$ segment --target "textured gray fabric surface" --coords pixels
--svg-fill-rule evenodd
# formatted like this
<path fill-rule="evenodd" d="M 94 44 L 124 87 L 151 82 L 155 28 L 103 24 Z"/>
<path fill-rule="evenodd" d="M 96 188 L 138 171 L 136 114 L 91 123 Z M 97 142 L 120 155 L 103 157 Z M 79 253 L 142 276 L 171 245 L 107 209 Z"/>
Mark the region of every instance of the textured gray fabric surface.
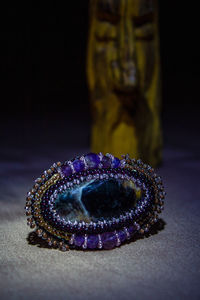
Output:
<path fill-rule="evenodd" d="M 41 172 L 55 161 L 69 158 L 78 153 L 85 153 L 88 149 L 76 148 L 67 150 L 63 147 L 58 145 L 55 149 L 42 145 L 40 150 L 34 145 L 22 147 L 19 141 L 16 147 L 10 142 L 1 151 L 1 161 L 0 170 L 1 174 L 0 225 L 0 299 L 135 299 L 200 299 L 199 289 L 200 275 L 200 251 L 199 211 L 200 207 L 199 174 L 200 160 L 190 149 L 176 146 L 164 148 L 164 165 L 157 171 L 163 178 L 167 193 L 165 209 L 161 217 L 166 223 L 165 228 L 157 234 L 120 247 L 110 251 L 70 251 L 63 253 L 59 251 L 28 244 L 27 237 L 31 230 L 27 227 L 23 209 L 26 192 L 32 186 L 33 181 Z"/>

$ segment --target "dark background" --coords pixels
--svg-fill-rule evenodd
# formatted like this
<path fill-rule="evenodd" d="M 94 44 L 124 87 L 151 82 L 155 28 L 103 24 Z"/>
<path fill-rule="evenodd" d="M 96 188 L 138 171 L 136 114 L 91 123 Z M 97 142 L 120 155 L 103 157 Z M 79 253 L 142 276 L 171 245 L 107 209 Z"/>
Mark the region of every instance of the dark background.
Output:
<path fill-rule="evenodd" d="M 27 113 L 46 115 L 50 112 L 62 112 L 64 107 L 73 110 L 79 106 L 81 110 L 88 105 L 87 100 L 88 98 L 85 74 L 87 33 L 88 27 L 88 0 L 85 1 L 70 1 L 66 4 L 56 1 L 40 1 L 39 6 L 30 1 L 8 4 L 4 11 L 3 23 L 1 29 L 1 38 L 2 42 L 1 53 L 1 70 L 3 77 L 2 91 L 4 98 L 3 110 L 24 115 Z"/>
<path fill-rule="evenodd" d="M 62 131 L 70 124 L 75 128 L 82 130 L 83 123 L 87 132 L 86 144 L 89 144 L 89 127 L 91 122 L 85 70 L 86 66 L 87 33 L 88 27 L 88 0 L 83 1 L 69 1 L 65 3 L 54 1 L 42 1 L 37 5 L 32 1 L 7 3 L 1 11 L 2 15 L 0 60 L 1 70 L 1 119 L 3 126 L 7 128 L 14 122 L 16 130 L 21 122 L 22 129 L 17 131 L 18 139 L 26 140 L 26 133 L 23 128 L 31 125 L 36 126 L 35 119 L 42 123 L 41 131 L 44 127 L 54 130 L 51 126 L 52 120 L 59 120 L 56 124 L 57 130 Z M 197 62 L 199 54 L 197 49 L 198 37 L 198 27 L 195 20 L 195 7 L 189 6 L 187 2 L 172 1 L 159 1 L 159 9 L 160 17 L 159 22 L 162 71 L 163 105 L 162 114 L 165 142 L 178 143 L 177 139 L 170 137 L 170 132 L 186 131 L 195 136 L 198 132 L 199 71 Z"/>

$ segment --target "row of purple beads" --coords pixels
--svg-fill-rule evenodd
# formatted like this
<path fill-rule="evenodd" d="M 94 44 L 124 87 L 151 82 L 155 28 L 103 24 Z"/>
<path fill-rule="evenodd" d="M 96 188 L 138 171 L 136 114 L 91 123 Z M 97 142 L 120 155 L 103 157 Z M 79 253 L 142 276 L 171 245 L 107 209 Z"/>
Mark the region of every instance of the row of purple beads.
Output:
<path fill-rule="evenodd" d="M 83 235 L 79 234 L 73 234 L 70 239 L 69 244 L 77 247 L 81 247 L 84 249 L 100 249 L 102 248 L 108 250 L 120 245 L 127 240 L 128 240 L 133 237 L 140 228 L 139 224 L 135 224 L 128 227 L 124 227 L 123 229 L 117 231 L 111 232 L 106 232 L 99 234 L 94 234 L 86 235 L 88 234 Z"/>
<path fill-rule="evenodd" d="M 105 155 L 92 153 L 89 153 L 79 158 L 77 158 L 72 161 L 68 161 L 63 164 L 61 168 L 61 173 L 64 177 L 68 177 L 72 175 L 74 173 L 83 171 L 87 169 L 106 168 L 118 168 L 121 164 L 121 162 L 119 158 L 115 157 L 110 154 Z"/>

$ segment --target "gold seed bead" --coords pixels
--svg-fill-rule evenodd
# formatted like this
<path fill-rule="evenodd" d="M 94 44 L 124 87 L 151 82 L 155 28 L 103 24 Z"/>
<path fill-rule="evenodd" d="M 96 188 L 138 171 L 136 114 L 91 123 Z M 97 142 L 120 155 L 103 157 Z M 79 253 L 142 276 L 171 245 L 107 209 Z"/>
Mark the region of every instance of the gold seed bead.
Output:
<path fill-rule="evenodd" d="M 47 233 L 45 231 L 42 235 L 43 240 L 44 239 L 47 239 Z"/>
<path fill-rule="evenodd" d="M 69 249 L 68 245 L 64 245 L 66 244 L 64 242 L 60 242 L 59 245 L 59 250 L 64 252 Z"/>
<path fill-rule="evenodd" d="M 158 198 L 156 198 L 154 202 L 156 204 L 160 203 L 159 202 Z"/>
<path fill-rule="evenodd" d="M 39 188 L 39 184 L 36 183 L 34 186 L 35 189 Z"/>
<path fill-rule="evenodd" d="M 55 239 L 53 242 L 53 246 L 56 247 L 57 245 L 57 241 Z"/>
<path fill-rule="evenodd" d="M 61 251 L 64 252 L 70 249 L 69 248 L 69 247 L 65 245 L 61 247 L 59 247 L 60 252 Z"/>
<path fill-rule="evenodd" d="M 52 246 L 52 238 L 49 238 L 48 236 L 47 241 L 49 246 Z"/>
<path fill-rule="evenodd" d="M 40 236 L 41 236 L 43 231 L 41 229 L 37 229 L 36 232 L 37 235 Z"/>

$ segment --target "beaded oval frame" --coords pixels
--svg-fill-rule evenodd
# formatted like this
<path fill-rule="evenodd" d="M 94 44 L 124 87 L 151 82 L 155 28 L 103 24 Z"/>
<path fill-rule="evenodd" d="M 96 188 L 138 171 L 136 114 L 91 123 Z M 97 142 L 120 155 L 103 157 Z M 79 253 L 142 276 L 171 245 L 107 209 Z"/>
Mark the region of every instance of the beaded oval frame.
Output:
<path fill-rule="evenodd" d="M 76 247 L 84 249 L 111 249 L 129 240 L 139 233 L 141 235 L 149 231 L 150 227 L 157 222 L 158 216 L 164 208 L 164 203 L 165 193 L 161 177 L 157 175 L 152 167 L 144 163 L 139 159 L 132 159 L 127 155 L 123 155 L 121 159 L 115 157 L 111 154 L 101 154 L 89 153 L 63 163 L 59 162 L 55 163 L 38 178 L 36 179 L 33 187 L 27 194 L 25 210 L 26 210 L 27 224 L 32 228 L 36 228 L 36 234 L 43 239 L 47 241 L 48 245 L 59 249 L 63 251 Z M 67 221 L 59 215 L 54 206 L 57 195 L 82 183 L 93 179 L 106 180 L 110 178 L 114 178 L 124 180 L 130 180 L 144 192 L 144 197 L 138 201 L 135 207 L 122 214 L 117 218 L 111 218 L 108 220 L 87 223 L 83 221 Z"/>

